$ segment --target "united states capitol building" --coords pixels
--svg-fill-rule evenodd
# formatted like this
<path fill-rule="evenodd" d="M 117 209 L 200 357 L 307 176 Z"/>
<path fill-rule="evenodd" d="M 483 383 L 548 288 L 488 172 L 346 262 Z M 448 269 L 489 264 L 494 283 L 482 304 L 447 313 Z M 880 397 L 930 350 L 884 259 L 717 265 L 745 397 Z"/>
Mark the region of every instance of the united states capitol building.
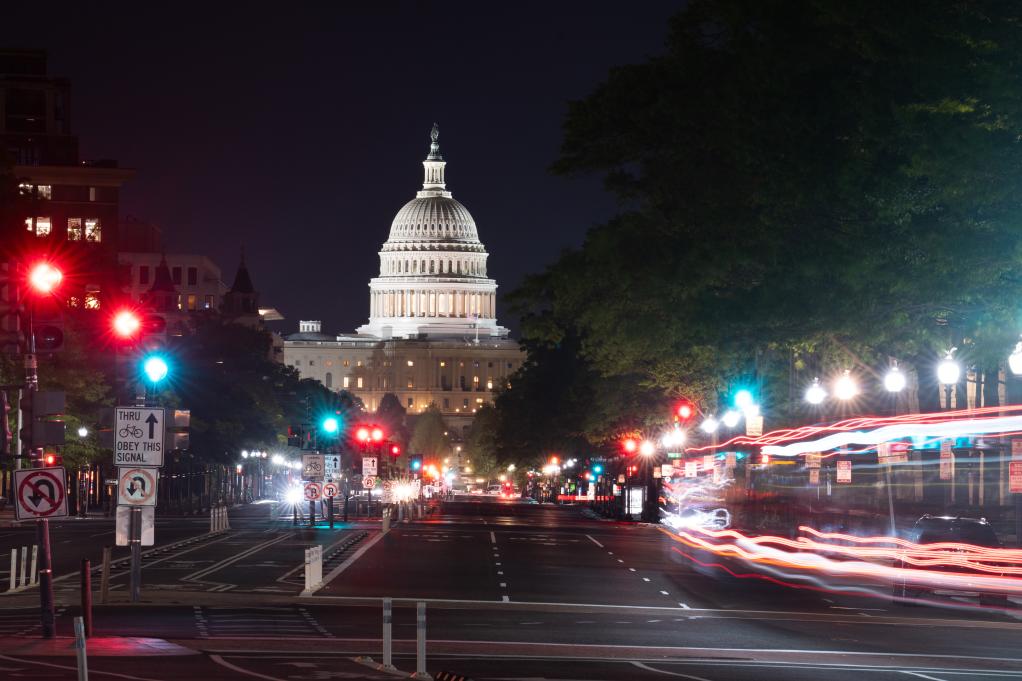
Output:
<path fill-rule="evenodd" d="M 437 126 L 433 127 L 429 154 L 424 162 L 424 187 L 395 215 L 389 235 L 380 252 L 380 275 L 370 281 L 369 321 L 353 334 L 324 334 L 319 321 L 300 321 L 299 332 L 283 338 L 283 362 L 298 369 L 302 377 L 316 379 L 332 390 L 347 390 L 362 399 L 367 409 L 374 412 L 385 394 L 394 393 L 411 416 L 435 404 L 441 409 L 450 428 L 462 435 L 478 409 L 492 400 L 492 390 L 503 385 L 525 358 L 517 342 L 508 337 L 508 329 L 498 325 L 496 317 L 496 281 L 487 277 L 487 255 L 470 212 L 447 190 L 444 161 L 439 150 Z"/>

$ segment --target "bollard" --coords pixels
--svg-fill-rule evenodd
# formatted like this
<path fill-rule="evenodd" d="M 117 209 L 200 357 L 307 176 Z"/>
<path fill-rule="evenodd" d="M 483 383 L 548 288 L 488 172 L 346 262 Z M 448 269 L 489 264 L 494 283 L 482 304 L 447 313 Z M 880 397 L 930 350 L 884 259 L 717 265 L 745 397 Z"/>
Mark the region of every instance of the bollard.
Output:
<path fill-rule="evenodd" d="M 20 574 L 19 581 L 21 585 L 25 585 L 27 583 L 26 578 L 27 561 L 28 547 L 22 547 L 21 553 L 20 568 Z"/>
<path fill-rule="evenodd" d="M 38 581 L 37 561 L 38 559 L 38 545 L 34 545 L 32 548 L 32 554 L 31 565 L 29 575 L 29 585 L 35 585 Z"/>
<path fill-rule="evenodd" d="M 87 638 L 92 636 L 93 625 L 92 608 L 91 576 L 90 563 L 89 559 L 84 557 L 81 561 L 80 576 L 80 584 L 81 592 L 80 596 L 82 617 L 84 626 L 84 636 Z"/>
<path fill-rule="evenodd" d="M 74 647 L 76 651 L 77 663 L 77 675 L 78 681 L 88 681 L 87 654 L 85 636 L 85 629 L 82 617 L 74 617 L 74 637 L 75 635 Z"/>
<path fill-rule="evenodd" d="M 392 659 L 392 599 L 388 598 L 383 598 L 383 662 L 381 668 L 390 671 L 396 671 Z"/>
<path fill-rule="evenodd" d="M 416 609 L 416 671 L 411 678 L 431 680 L 431 678 L 426 671 L 426 604 L 418 601 Z"/>
<path fill-rule="evenodd" d="M 101 574 L 101 583 L 100 604 L 106 604 L 108 600 L 109 590 L 111 559 L 112 547 L 106 546 L 103 550 Z"/>
<path fill-rule="evenodd" d="M 11 548 L 11 555 L 9 579 L 10 583 L 9 590 L 12 591 L 17 587 L 17 548 Z"/>
<path fill-rule="evenodd" d="M 390 528 L 390 521 L 391 509 L 388 507 L 383 509 L 382 526 L 382 533 L 385 534 L 389 532 Z"/>

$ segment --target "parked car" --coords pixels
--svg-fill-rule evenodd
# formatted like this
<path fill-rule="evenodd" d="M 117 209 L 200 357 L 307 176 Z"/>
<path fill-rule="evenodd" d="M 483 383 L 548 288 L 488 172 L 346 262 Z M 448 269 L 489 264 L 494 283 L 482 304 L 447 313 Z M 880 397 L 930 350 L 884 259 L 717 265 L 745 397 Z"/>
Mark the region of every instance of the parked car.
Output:
<path fill-rule="evenodd" d="M 935 516 L 927 514 L 918 519 L 909 535 L 909 540 L 918 544 L 957 543 L 989 548 L 1001 548 L 1002 544 L 991 525 L 984 518 L 971 518 L 956 516 Z M 910 577 L 894 584 L 894 597 L 910 599 L 917 598 L 928 591 L 955 592 L 953 588 L 933 587 L 923 579 L 918 582 L 913 582 Z M 935 565 L 931 567 L 914 566 L 900 559 L 894 567 L 923 571 L 932 570 L 951 572 L 971 573 L 969 569 L 954 565 Z M 1005 607 L 1008 603 L 1006 595 L 1002 594 L 978 592 L 981 604 Z M 975 593 L 963 591 L 960 593 Z M 997 573 L 983 573 L 988 575 Z"/>

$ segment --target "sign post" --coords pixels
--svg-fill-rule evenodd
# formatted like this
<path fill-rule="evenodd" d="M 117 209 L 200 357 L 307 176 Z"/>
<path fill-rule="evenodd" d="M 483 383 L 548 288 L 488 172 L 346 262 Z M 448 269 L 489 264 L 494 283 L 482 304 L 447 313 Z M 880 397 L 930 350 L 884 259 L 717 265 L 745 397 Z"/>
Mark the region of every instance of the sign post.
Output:
<path fill-rule="evenodd" d="M 322 491 L 321 484 L 317 482 L 306 482 L 304 489 L 304 496 L 309 502 L 310 527 L 315 527 L 315 504 L 317 500 L 321 498 L 321 493 Z"/>
<path fill-rule="evenodd" d="M 839 483 L 852 483 L 852 462 L 849 460 L 839 460 L 836 466 L 837 470 L 836 481 Z"/>
<path fill-rule="evenodd" d="M 65 487 L 65 471 L 63 467 L 17 470 L 14 474 L 16 497 L 16 518 L 20 520 L 33 518 L 37 520 L 36 529 L 36 540 L 39 547 L 39 561 L 38 565 L 42 632 L 44 638 L 55 638 L 55 614 L 53 592 L 52 558 L 48 522 L 50 517 L 64 517 L 68 515 Z"/>

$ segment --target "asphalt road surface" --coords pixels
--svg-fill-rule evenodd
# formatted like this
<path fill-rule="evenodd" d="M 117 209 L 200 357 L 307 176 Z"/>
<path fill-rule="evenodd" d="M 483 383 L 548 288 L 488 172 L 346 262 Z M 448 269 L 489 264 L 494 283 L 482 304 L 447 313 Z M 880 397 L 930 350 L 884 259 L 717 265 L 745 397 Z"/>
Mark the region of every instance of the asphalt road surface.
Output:
<path fill-rule="evenodd" d="M 963 601 L 948 607 L 910 607 L 894 604 L 886 594 L 846 594 L 808 583 L 792 588 L 749 573 L 733 577 L 706 557 L 679 550 L 677 541 L 655 527 L 595 520 L 580 509 L 468 497 L 445 504 L 420 521 L 399 524 L 384 536 L 377 522 L 300 529 L 261 508 L 233 514 L 231 532 L 207 537 L 195 521 L 165 519 L 156 536 L 194 541 L 156 553 L 143 565 L 143 604 L 125 604 L 123 586 L 113 591 L 113 604 L 94 607 L 95 637 L 90 643 L 90 667 L 96 678 L 171 679 L 311 679 L 396 678 L 357 657 L 381 658 L 382 598 L 394 599 L 395 664 L 405 675 L 414 670 L 415 602 L 426 601 L 429 673 L 446 670 L 478 679 L 857 679 L 963 679 L 1022 678 L 1022 654 L 1015 653 L 1022 629 L 1016 613 L 981 609 Z M 0 678 L 76 678 L 69 641 L 39 642 L 37 609 L 32 592 L 0 598 Z M 337 554 L 324 566 L 325 584 L 313 594 L 299 598 L 303 549 L 316 543 Z M 58 634 L 67 637 L 78 609 L 72 589 L 59 592 Z M 68 531 L 70 549 L 87 548 L 86 522 Z"/>

